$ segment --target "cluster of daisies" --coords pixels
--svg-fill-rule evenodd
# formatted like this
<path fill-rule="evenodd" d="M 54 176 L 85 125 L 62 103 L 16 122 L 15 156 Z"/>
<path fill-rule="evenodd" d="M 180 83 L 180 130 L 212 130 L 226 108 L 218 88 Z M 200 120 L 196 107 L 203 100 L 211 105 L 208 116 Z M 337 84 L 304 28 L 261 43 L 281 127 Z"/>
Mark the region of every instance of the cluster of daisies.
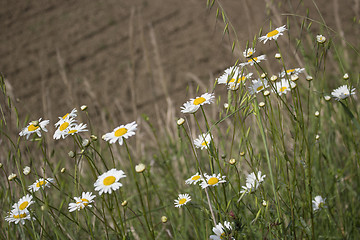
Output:
<path fill-rule="evenodd" d="M 20 222 L 24 224 L 26 220 L 32 220 L 32 218 L 28 207 L 35 202 L 32 200 L 35 193 L 41 189 L 45 190 L 45 187 L 49 187 L 55 182 L 53 178 L 40 178 L 27 188 L 31 194 L 28 194 L 15 203 L 5 220 L 17 224 Z M 77 115 L 77 111 L 75 107 L 72 111 L 59 118 L 58 122 L 55 124 L 56 130 L 53 137 L 55 139 L 66 138 L 67 136 L 82 132 L 88 131 L 85 124 L 82 123 L 78 124 L 76 119 Z M 101 195 L 104 193 L 110 194 L 114 191 L 118 190 L 122 185 L 119 180 L 126 177 L 126 175 L 123 170 L 118 170 L 114 168 L 100 175 L 94 184 L 95 191 L 96 191 Z M 137 124 L 136 121 L 117 127 L 111 132 L 107 133 L 102 138 L 112 144 L 118 142 L 121 146 L 127 138 L 134 135 L 137 128 Z M 82 192 L 81 196 L 77 197 L 74 197 L 75 202 L 70 202 L 68 208 L 69 212 L 78 211 L 87 207 L 92 207 L 92 205 L 96 196 L 91 192 Z M 30 122 L 27 127 L 23 128 L 19 135 L 24 136 L 28 139 L 30 135 L 34 133 L 40 138 L 42 135 L 42 131 L 47 132 L 46 126 L 51 121 L 47 120 L 43 120 L 40 118 L 39 120 Z M 16 174 L 15 176 L 11 178 L 16 178 Z"/>

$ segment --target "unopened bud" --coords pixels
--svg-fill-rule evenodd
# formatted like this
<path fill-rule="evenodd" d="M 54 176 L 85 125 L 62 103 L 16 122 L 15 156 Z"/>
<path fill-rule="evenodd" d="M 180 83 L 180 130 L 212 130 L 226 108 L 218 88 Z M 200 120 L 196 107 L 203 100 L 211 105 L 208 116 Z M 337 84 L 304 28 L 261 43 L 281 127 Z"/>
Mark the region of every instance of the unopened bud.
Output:
<path fill-rule="evenodd" d="M 270 78 L 271 82 L 272 80 L 273 82 L 277 80 L 279 78 L 275 75 L 272 75 Z"/>
<path fill-rule="evenodd" d="M 275 56 L 276 59 L 280 59 L 281 58 L 281 54 L 280 53 L 276 53 Z"/>
<path fill-rule="evenodd" d="M 165 216 L 162 216 L 161 219 L 162 223 L 166 223 L 168 220 L 169 219 Z"/>
<path fill-rule="evenodd" d="M 61 169 L 61 173 L 63 173 L 67 170 L 64 168 L 63 168 Z"/>
<path fill-rule="evenodd" d="M 89 139 L 83 139 L 82 144 L 83 147 L 87 147 L 91 144 L 90 143 Z"/>
<path fill-rule="evenodd" d="M 317 134 L 315 137 L 316 140 L 319 140 L 320 138 L 321 137 Z"/>
<path fill-rule="evenodd" d="M 317 117 L 319 117 L 320 114 L 319 111 L 316 111 L 314 115 Z"/>
<path fill-rule="evenodd" d="M 184 124 L 185 123 L 185 119 L 183 118 L 179 118 L 177 121 L 177 125 L 180 126 Z"/>
<path fill-rule="evenodd" d="M 128 202 L 125 200 L 120 204 L 124 207 L 127 206 Z"/>
<path fill-rule="evenodd" d="M 240 152 L 240 156 L 244 156 L 245 154 L 245 152 Z"/>
<path fill-rule="evenodd" d="M 26 175 L 28 175 L 31 171 L 31 170 L 29 166 L 26 166 L 23 170 L 23 174 Z"/>
<path fill-rule="evenodd" d="M 224 103 L 224 108 L 227 109 L 229 108 L 229 104 L 228 103 Z"/>
<path fill-rule="evenodd" d="M 343 77 L 344 80 L 348 80 L 349 78 L 349 77 L 348 73 L 345 73 Z"/>
<path fill-rule="evenodd" d="M 75 153 L 73 151 L 69 151 L 68 154 L 68 155 L 70 158 L 74 158 L 75 157 Z"/>
<path fill-rule="evenodd" d="M 267 74 L 266 73 L 262 73 L 260 77 L 262 78 L 266 78 Z"/>
<path fill-rule="evenodd" d="M 290 77 L 292 81 L 297 81 L 299 78 L 297 74 L 292 74 L 294 75 L 290 75 L 292 76 Z"/>
<path fill-rule="evenodd" d="M 141 163 L 137 165 L 136 164 L 135 169 L 137 173 L 141 173 L 145 171 L 146 167 L 144 164 Z"/>
<path fill-rule="evenodd" d="M 265 105 L 265 103 L 264 102 L 260 102 L 259 105 L 260 107 L 264 107 Z"/>
<path fill-rule="evenodd" d="M 325 96 L 324 95 L 324 99 L 327 101 L 330 101 L 331 100 L 331 96 L 327 96 L 329 95 Z"/>
<path fill-rule="evenodd" d="M 17 178 L 17 175 L 13 173 L 8 176 L 8 180 L 11 181 Z"/>
<path fill-rule="evenodd" d="M 98 139 L 97 136 L 93 135 L 91 135 L 90 138 L 92 141 L 96 141 Z"/>
<path fill-rule="evenodd" d="M 308 81 L 312 81 L 313 79 L 313 77 L 311 76 L 307 76 L 306 79 Z"/>
<path fill-rule="evenodd" d="M 80 107 L 81 111 L 83 111 L 87 110 L 88 106 L 87 108 L 87 105 L 83 105 Z"/>
<path fill-rule="evenodd" d="M 270 95 L 270 91 L 266 90 L 264 92 L 264 96 L 269 96 Z"/>
<path fill-rule="evenodd" d="M 229 163 L 232 165 L 234 165 L 236 162 L 237 161 L 233 158 L 229 160 Z"/>

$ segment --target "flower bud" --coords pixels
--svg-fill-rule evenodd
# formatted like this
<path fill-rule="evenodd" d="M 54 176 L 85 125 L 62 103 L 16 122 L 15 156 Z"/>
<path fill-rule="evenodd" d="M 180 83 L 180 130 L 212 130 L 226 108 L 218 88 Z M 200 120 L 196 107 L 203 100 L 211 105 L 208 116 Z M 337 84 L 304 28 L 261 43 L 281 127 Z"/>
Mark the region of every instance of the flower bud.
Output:
<path fill-rule="evenodd" d="M 275 56 L 276 59 L 280 59 L 281 58 L 281 54 L 280 53 L 276 53 Z"/>
<path fill-rule="evenodd" d="M 146 167 L 144 164 L 141 163 L 137 165 L 136 164 L 135 169 L 137 173 L 141 173 L 145 171 Z"/>
<path fill-rule="evenodd" d="M 128 202 L 125 200 L 120 204 L 124 207 L 127 206 Z"/>
<path fill-rule="evenodd" d="M 237 161 L 233 158 L 229 160 L 229 163 L 232 165 L 234 165 L 236 162 Z"/>
<path fill-rule="evenodd" d="M 8 176 L 8 180 L 11 181 L 17 178 L 17 175 L 13 173 Z"/>
<path fill-rule="evenodd" d="M 272 75 L 270 78 L 271 82 L 272 80 L 273 82 L 277 80 L 279 78 L 275 75 Z"/>
<path fill-rule="evenodd" d="M 343 77 L 344 80 L 348 80 L 349 78 L 349 77 L 348 73 L 345 73 Z"/>
<path fill-rule="evenodd" d="M 266 73 L 262 73 L 260 77 L 262 78 L 266 78 L 267 74 Z"/>
<path fill-rule="evenodd" d="M 31 171 L 31 170 L 29 166 L 26 166 L 23 170 L 23 174 L 26 175 L 28 175 Z"/>
<path fill-rule="evenodd" d="M 316 116 L 314 117 L 319 117 L 320 114 L 319 111 L 316 111 L 314 115 Z"/>
<path fill-rule="evenodd" d="M 292 76 L 290 77 L 292 81 L 297 81 L 299 78 L 297 74 L 292 74 L 294 75 L 290 75 Z"/>
<path fill-rule="evenodd" d="M 168 220 L 166 216 L 162 216 L 161 219 L 162 223 L 166 223 Z"/>
<path fill-rule="evenodd" d="M 184 124 L 185 123 L 185 119 L 183 118 L 179 118 L 177 121 L 177 125 L 180 126 Z"/>
<path fill-rule="evenodd" d="M 313 79 L 313 77 L 311 76 L 307 76 L 306 79 L 308 81 L 312 81 Z"/>
<path fill-rule="evenodd" d="M 83 105 L 80 107 L 81 111 L 83 111 L 87 110 L 88 106 L 87 108 L 87 105 Z"/>
<path fill-rule="evenodd" d="M 89 139 L 83 139 L 82 144 L 83 147 L 87 147 L 91 144 L 90 143 Z"/>
<path fill-rule="evenodd" d="M 264 107 L 265 105 L 265 103 L 264 102 L 260 102 L 259 105 L 260 107 Z"/>
<path fill-rule="evenodd" d="M 73 151 L 69 151 L 68 154 L 68 155 L 70 158 L 74 158 L 75 157 L 75 153 Z"/>
<path fill-rule="evenodd" d="M 264 92 L 264 96 L 269 96 L 270 95 L 270 91 L 266 90 Z"/>

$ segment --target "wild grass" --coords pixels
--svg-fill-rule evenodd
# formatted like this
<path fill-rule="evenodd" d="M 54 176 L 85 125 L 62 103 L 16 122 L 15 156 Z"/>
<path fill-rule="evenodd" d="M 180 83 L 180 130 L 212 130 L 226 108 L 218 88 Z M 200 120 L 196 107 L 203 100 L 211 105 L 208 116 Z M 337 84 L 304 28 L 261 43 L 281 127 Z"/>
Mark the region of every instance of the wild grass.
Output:
<path fill-rule="evenodd" d="M 27 119 L 19 119 L 14 99 L 3 76 L 0 82 L 2 92 L 0 129 L 1 143 L 0 169 L 2 183 L 0 187 L 1 223 L 0 239 L 208 239 L 212 235 L 219 235 L 216 239 L 359 239 L 359 143 L 360 131 L 358 99 L 359 78 L 358 69 L 359 57 L 358 50 L 323 22 L 318 22 L 306 16 L 289 15 L 283 35 L 264 44 L 257 39 L 285 23 L 260 29 L 253 42 L 239 43 L 238 35 L 219 2 L 209 1 L 207 6 L 217 8 L 215 16 L 223 18 L 225 36 L 232 41 L 231 49 L 240 53 L 246 48 L 255 47 L 256 51 L 250 58 L 240 57 L 231 67 L 250 61 L 265 53 L 267 60 L 245 66 L 238 72 L 229 70 L 225 84 L 218 85 L 220 74 L 208 88 L 193 76 L 200 86 L 196 89 L 184 89 L 184 103 L 191 98 L 208 103 L 202 105 L 193 113 L 181 113 L 179 108 L 173 106 L 158 51 L 155 34 L 151 31 L 151 43 L 154 48 L 157 69 L 165 97 L 164 106 L 154 106 L 159 124 L 136 110 L 136 94 L 132 93 L 131 104 L 134 115 L 131 121 L 123 122 L 111 121 L 100 129 L 90 121 L 92 117 L 84 106 L 77 106 L 77 123 L 87 123 L 87 131 L 72 135 L 65 133 L 66 139 L 53 140 L 54 131 L 42 131 L 41 138 L 33 132 L 28 139 L 17 134 L 30 123 L 35 127 L 40 125 L 32 115 Z M 126 176 L 120 179 L 122 186 L 111 193 L 100 193 L 93 188 L 98 177 L 111 169 L 122 170 Z M 123 140 L 123 144 L 104 142 L 104 135 L 133 120 L 138 126 L 135 135 Z M 16 224 L 5 220 L 15 203 L 28 194 L 34 202 L 27 208 L 28 212 L 19 212 L 14 220 L 23 220 Z M 249 73 L 263 85 L 267 82 L 268 87 L 252 94 L 249 88 L 252 83 L 250 78 L 233 90 L 224 90 L 231 86 L 231 79 L 242 77 Z M 76 200 L 84 192 L 93 192 L 94 201 L 73 212 L 68 211 L 69 204 L 84 201 Z M 344 96 L 337 100 L 331 94 L 334 89 L 345 84 L 349 89 L 356 88 L 355 93 Z M 53 178 L 48 186 L 32 193 L 28 187 L 40 178 Z M 301 73 L 279 76 L 279 72 L 296 68 L 305 68 Z M 71 88 L 58 53 L 61 75 L 65 84 Z M 185 184 L 196 172 L 201 180 L 195 184 Z M 194 140 L 201 134 L 210 134 L 206 141 L 200 137 L 200 149 Z M 288 89 L 279 90 L 278 85 L 282 78 Z M 318 33 L 327 38 L 324 43 L 317 42 Z M 281 57 L 267 53 L 270 45 Z M 190 199 L 178 199 L 179 194 L 189 194 Z M 135 74 L 134 64 L 129 66 L 129 74 Z M 52 126 L 60 119 L 49 119 Z M 311 30 L 316 24 L 322 32 Z M 23 171 L 26 166 L 31 168 L 30 174 Z M 181 206 L 175 208 L 174 199 Z M 293 56 L 300 65 L 294 65 Z M 204 97 L 206 92 L 214 95 Z"/>

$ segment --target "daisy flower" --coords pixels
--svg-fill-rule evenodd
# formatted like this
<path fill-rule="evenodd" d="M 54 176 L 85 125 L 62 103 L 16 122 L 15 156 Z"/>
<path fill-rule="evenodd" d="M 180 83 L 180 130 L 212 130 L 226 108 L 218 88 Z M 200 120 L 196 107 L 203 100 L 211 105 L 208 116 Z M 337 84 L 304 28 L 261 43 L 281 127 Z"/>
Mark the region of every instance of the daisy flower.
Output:
<path fill-rule="evenodd" d="M 95 191 L 99 191 L 99 194 L 102 195 L 102 193 L 107 193 L 111 194 L 114 189 L 114 191 L 118 189 L 123 185 L 118 181 L 122 178 L 126 177 L 125 173 L 121 170 L 112 169 L 108 171 L 99 176 L 98 177 L 95 183 L 94 182 Z"/>
<path fill-rule="evenodd" d="M 202 181 L 200 185 L 203 189 L 209 186 L 216 186 L 221 183 L 225 183 L 226 182 L 225 178 L 227 177 L 225 176 L 221 176 L 220 172 L 218 175 L 214 174 L 213 175 L 209 175 L 205 173 L 205 175 L 204 173 L 205 179 L 202 179 Z"/>
<path fill-rule="evenodd" d="M 65 139 L 69 134 L 69 129 L 76 125 L 76 123 L 74 123 L 76 120 L 72 118 L 66 118 L 63 120 L 64 119 L 59 120 L 59 126 L 57 130 L 55 132 L 52 138 L 57 140 L 61 138 Z"/>
<path fill-rule="evenodd" d="M 331 94 L 334 99 L 335 97 L 335 100 L 339 101 L 348 97 L 355 94 L 355 88 L 350 89 L 347 85 L 343 85 L 338 88 L 333 90 Z"/>
<path fill-rule="evenodd" d="M 321 44 L 325 43 L 326 39 L 327 38 L 322 35 L 317 35 L 316 38 L 317 42 Z"/>
<path fill-rule="evenodd" d="M 261 171 L 259 171 L 256 176 L 254 172 L 248 175 L 246 179 L 246 186 L 242 186 L 243 190 L 240 191 L 240 193 L 249 193 L 253 192 L 259 187 L 261 182 L 263 182 L 266 175 L 260 175 L 262 174 Z"/>
<path fill-rule="evenodd" d="M 252 84 L 249 88 L 250 95 L 251 94 L 253 94 L 258 93 L 262 91 L 268 87 L 270 86 L 267 84 L 267 80 L 265 79 L 259 79 L 257 80 L 252 80 Z"/>
<path fill-rule="evenodd" d="M 18 210 L 19 212 L 23 212 L 23 211 L 27 210 L 28 207 L 33 203 L 35 202 L 31 200 L 33 199 L 32 195 L 28 194 L 27 195 L 23 197 L 16 203 L 12 206 L 13 210 Z"/>
<path fill-rule="evenodd" d="M 55 127 L 57 127 L 61 125 L 64 120 L 77 117 L 77 110 L 75 107 L 70 113 L 66 113 L 63 117 L 59 117 L 59 120 L 56 124 L 55 122 Z"/>
<path fill-rule="evenodd" d="M 194 113 L 199 109 L 201 105 L 208 104 L 212 103 L 214 101 L 215 97 L 213 93 L 205 93 L 200 96 L 201 97 L 197 97 L 194 99 L 190 99 L 188 102 L 184 103 L 182 107 L 181 108 L 181 112 L 184 113 Z"/>
<path fill-rule="evenodd" d="M 282 25 L 284 26 L 279 27 L 272 31 L 266 34 L 266 35 L 259 38 L 260 42 L 263 41 L 264 41 L 264 44 L 269 40 L 275 39 L 276 41 L 277 39 L 280 35 L 283 35 L 283 32 L 287 30 L 286 25 Z"/>
<path fill-rule="evenodd" d="M 196 148 L 200 148 L 201 150 L 206 149 L 209 147 L 212 137 L 210 133 L 206 133 L 204 134 L 200 134 L 197 139 L 194 140 L 194 144 Z"/>
<path fill-rule="evenodd" d="M 69 212 L 74 212 L 72 211 L 78 210 L 78 211 L 86 207 L 93 207 L 89 204 L 95 201 L 92 200 L 96 197 L 94 194 L 93 196 L 91 192 L 83 192 L 81 197 L 74 197 L 75 201 L 75 203 L 69 203 L 69 208 L 68 206 Z"/>
<path fill-rule="evenodd" d="M 5 220 L 9 222 L 15 222 L 13 223 L 18 224 L 20 221 L 23 224 L 25 224 L 25 220 L 32 220 L 32 219 L 28 210 L 26 208 L 24 211 L 20 211 L 16 209 L 12 209 L 9 214 L 9 216 L 5 217 Z"/>
<path fill-rule="evenodd" d="M 87 125 L 85 124 L 82 123 L 78 124 L 74 124 L 70 126 L 69 126 L 68 130 L 68 134 L 70 135 L 74 135 L 76 133 L 87 131 L 89 131 L 86 129 Z"/>
<path fill-rule="evenodd" d="M 289 76 L 295 74 L 297 75 L 303 72 L 304 70 L 305 72 L 305 68 L 292 68 L 294 69 L 289 69 L 285 71 L 283 71 L 278 75 L 281 75 L 279 76 L 283 78 L 287 75 Z"/>
<path fill-rule="evenodd" d="M 46 187 L 50 187 L 51 183 L 54 183 L 54 179 L 52 178 L 43 179 L 45 178 L 39 178 L 41 179 L 36 180 L 33 184 L 28 187 L 29 191 L 31 192 L 35 192 L 39 190 L 40 188 L 44 189 Z"/>
<path fill-rule="evenodd" d="M 190 200 L 191 202 L 191 198 L 189 194 L 179 194 L 178 199 L 175 199 L 174 201 L 175 207 L 176 207 L 180 208 L 181 206 L 186 205 Z"/>
<path fill-rule="evenodd" d="M 32 133 L 35 133 L 39 136 L 37 137 L 41 137 L 41 130 L 47 132 L 46 126 L 49 122 L 49 120 L 44 120 L 43 122 L 41 117 L 38 121 L 34 121 L 29 123 L 27 127 L 23 128 L 21 132 L 18 134 L 21 136 L 26 136 L 26 138 L 27 140 Z"/>
<path fill-rule="evenodd" d="M 223 226 L 223 224 L 221 223 L 218 224 L 212 229 L 213 231 L 216 235 L 212 235 L 211 234 L 210 239 L 217 240 L 230 239 L 234 239 L 233 237 L 229 238 L 232 230 L 232 227 L 230 222 L 225 221 Z"/>
<path fill-rule="evenodd" d="M 275 85 L 275 91 L 273 90 L 274 93 L 276 91 L 279 95 L 286 94 L 286 92 L 290 91 L 291 89 L 292 88 L 296 86 L 297 85 L 293 82 L 291 80 L 289 84 L 289 81 L 285 79 L 281 79 L 281 82 L 276 82 Z"/>
<path fill-rule="evenodd" d="M 324 199 L 320 196 L 316 196 L 312 202 L 313 207 L 313 211 L 317 211 L 324 207 L 325 202 L 326 198 Z"/>
<path fill-rule="evenodd" d="M 250 48 L 246 49 L 243 53 L 243 56 L 246 58 L 248 58 L 252 56 L 256 51 L 255 48 Z"/>
<path fill-rule="evenodd" d="M 252 66 L 256 63 L 254 62 L 258 63 L 264 60 L 266 60 L 266 55 L 260 55 L 260 56 L 249 59 L 248 61 L 244 63 L 242 63 L 238 64 L 242 67 L 249 65 Z"/>
<path fill-rule="evenodd" d="M 187 184 L 195 184 L 200 181 L 202 180 L 202 176 L 198 173 L 200 172 L 198 172 L 184 182 Z"/>
<path fill-rule="evenodd" d="M 109 141 L 110 144 L 114 144 L 117 140 L 121 146 L 123 143 L 123 138 L 127 139 L 128 138 L 131 136 L 135 135 L 135 131 L 137 130 L 137 123 L 134 121 L 125 125 L 121 125 L 113 130 L 113 131 L 104 135 L 103 138 L 105 141 Z"/>

